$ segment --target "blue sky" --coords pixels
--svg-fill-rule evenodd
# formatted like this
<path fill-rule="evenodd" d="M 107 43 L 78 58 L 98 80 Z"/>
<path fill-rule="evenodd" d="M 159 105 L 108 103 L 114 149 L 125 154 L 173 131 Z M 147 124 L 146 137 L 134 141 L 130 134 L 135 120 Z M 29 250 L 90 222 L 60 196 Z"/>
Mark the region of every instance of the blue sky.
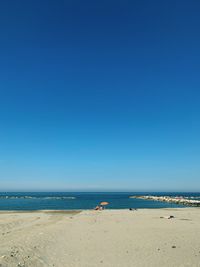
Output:
<path fill-rule="evenodd" d="M 200 46 L 200 5 L 199 1 L 162 1 L 158 0 L 122 1 L 45 1 L 13 1 L 9 0 L 0 2 L 0 187 L 0 191 L 45 190 L 119 190 L 142 191 L 146 190 L 175 191 L 200 191 Z"/>

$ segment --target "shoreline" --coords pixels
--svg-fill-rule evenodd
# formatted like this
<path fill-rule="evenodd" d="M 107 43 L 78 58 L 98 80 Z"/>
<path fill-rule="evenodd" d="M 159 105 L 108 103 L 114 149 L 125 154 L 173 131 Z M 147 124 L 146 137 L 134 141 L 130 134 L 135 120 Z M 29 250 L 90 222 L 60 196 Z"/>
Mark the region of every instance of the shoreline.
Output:
<path fill-rule="evenodd" d="M 64 210 L 0 210 L 0 214 L 6 213 L 4 214 L 15 213 L 41 213 L 39 212 L 44 213 L 67 213 L 65 214 L 70 213 L 78 213 L 82 211 L 85 211 L 83 210 L 78 209 L 76 210 L 66 210 L 62 209 Z"/>
<path fill-rule="evenodd" d="M 38 213 L 48 213 L 46 214 L 53 213 L 72 213 L 89 212 L 97 213 L 110 212 L 121 212 L 125 211 L 127 212 L 142 211 L 146 211 L 171 210 L 192 210 L 197 209 L 195 210 L 200 210 L 200 207 L 198 206 L 182 206 L 184 207 L 177 206 L 179 207 L 175 207 L 151 208 L 133 208 L 131 211 L 129 208 L 125 208 L 115 209 L 117 208 L 111 209 L 107 208 L 103 210 L 87 209 L 74 209 L 70 210 L 62 209 L 57 210 L 55 209 L 50 209 L 44 210 L 46 209 L 32 210 L 0 210 L 0 214 L 6 213 L 4 214 L 15 213 Z"/>

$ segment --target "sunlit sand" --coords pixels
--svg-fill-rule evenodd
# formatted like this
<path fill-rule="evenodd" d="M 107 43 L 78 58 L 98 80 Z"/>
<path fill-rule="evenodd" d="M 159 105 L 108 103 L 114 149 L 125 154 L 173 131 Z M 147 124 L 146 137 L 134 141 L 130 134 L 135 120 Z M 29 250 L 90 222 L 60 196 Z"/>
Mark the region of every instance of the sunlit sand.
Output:
<path fill-rule="evenodd" d="M 34 267 L 41 266 L 72 267 L 93 267 L 98 266 L 111 267 L 145 267 L 168 266 L 172 267 L 185 266 L 200 266 L 200 213 L 198 208 L 185 208 L 181 209 L 162 209 L 126 210 L 80 211 L 71 212 L 59 211 L 55 212 L 51 211 L 21 212 L 0 212 L 0 235 L 1 239 L 0 250 L 0 266 L 10 267 L 15 266 L 30 266 Z M 166 218 L 173 216 L 170 220 Z"/>

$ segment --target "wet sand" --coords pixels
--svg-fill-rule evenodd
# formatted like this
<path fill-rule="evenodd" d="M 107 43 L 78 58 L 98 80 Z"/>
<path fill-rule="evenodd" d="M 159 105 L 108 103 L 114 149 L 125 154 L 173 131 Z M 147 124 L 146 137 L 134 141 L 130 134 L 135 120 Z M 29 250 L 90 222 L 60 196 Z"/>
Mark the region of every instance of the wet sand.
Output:
<path fill-rule="evenodd" d="M 147 209 L 134 211 L 124 210 L 82 211 L 46 211 L 24 212 L 0 212 L 0 267 L 25 266 L 35 267 L 39 266 L 72 267 L 94 267 L 98 266 L 109 267 L 146 267 L 144 266 L 153 267 L 162 266 L 177 267 L 181 266 L 194 267 L 200 266 L 200 208 L 185 208 L 181 209 Z M 171 219 L 165 218 L 171 215 L 175 217 Z"/>

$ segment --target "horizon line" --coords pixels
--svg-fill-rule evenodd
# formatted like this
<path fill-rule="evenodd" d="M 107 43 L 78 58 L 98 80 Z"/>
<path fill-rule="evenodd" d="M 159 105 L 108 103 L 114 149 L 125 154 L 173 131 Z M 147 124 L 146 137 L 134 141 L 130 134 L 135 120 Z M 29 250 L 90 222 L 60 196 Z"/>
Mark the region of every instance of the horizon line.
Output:
<path fill-rule="evenodd" d="M 55 190 L 51 191 L 47 190 L 16 190 L 18 191 L 12 190 L 0 190 L 0 193 L 156 193 L 154 192 L 159 193 L 200 193 L 200 190 L 187 190 L 189 191 L 183 190 L 88 190 L 90 191 L 84 190 Z"/>

